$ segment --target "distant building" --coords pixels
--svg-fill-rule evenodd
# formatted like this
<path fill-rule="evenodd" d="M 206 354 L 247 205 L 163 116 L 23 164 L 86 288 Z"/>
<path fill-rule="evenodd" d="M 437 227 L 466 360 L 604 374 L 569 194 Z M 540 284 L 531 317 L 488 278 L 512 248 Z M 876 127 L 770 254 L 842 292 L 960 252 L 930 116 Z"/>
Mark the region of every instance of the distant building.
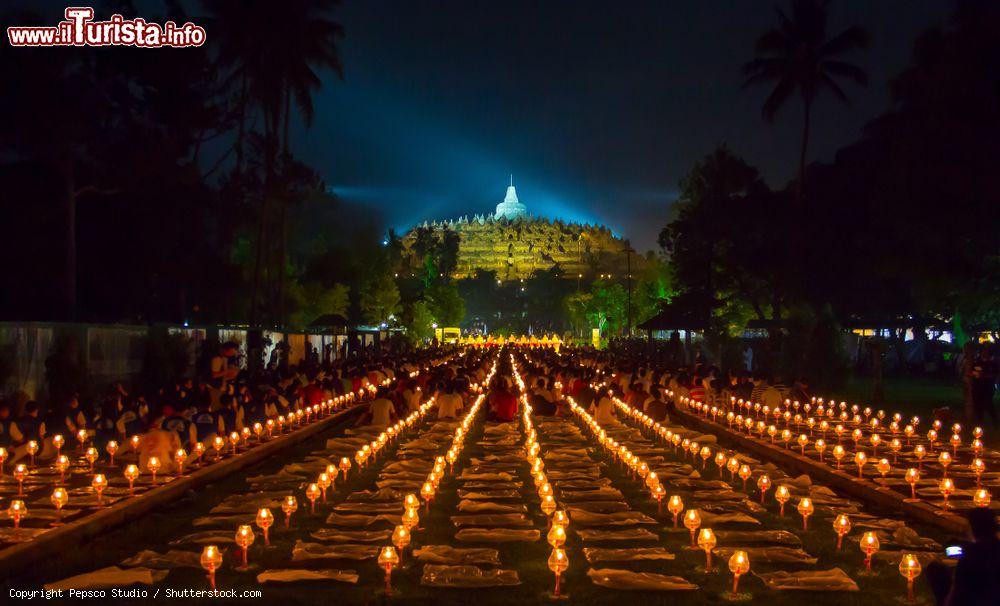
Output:
<path fill-rule="evenodd" d="M 442 239 L 449 231 L 459 236 L 459 251 L 453 278 L 474 277 L 479 270 L 495 272 L 498 279 L 506 281 L 526 278 L 536 271 L 558 268 L 567 279 L 604 277 L 613 280 L 623 280 L 626 272 L 625 242 L 614 235 L 606 226 L 575 223 L 532 216 L 518 197 L 511 178 L 503 201 L 497 205 L 494 214 L 465 216 L 455 220 L 424 222 L 403 236 L 404 253 L 411 255 L 410 264 L 414 273 L 421 271 L 422 260 L 416 259 L 413 250 L 419 232 L 429 230 Z M 641 267 L 642 256 L 632 255 L 632 272 Z"/>

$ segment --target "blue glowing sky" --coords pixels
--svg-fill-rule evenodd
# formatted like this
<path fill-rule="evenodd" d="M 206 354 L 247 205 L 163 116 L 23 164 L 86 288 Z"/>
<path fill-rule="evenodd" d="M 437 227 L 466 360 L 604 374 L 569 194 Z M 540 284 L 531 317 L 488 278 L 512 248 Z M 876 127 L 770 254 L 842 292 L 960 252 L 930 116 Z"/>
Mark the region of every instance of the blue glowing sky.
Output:
<path fill-rule="evenodd" d="M 697 159 L 722 141 L 759 168 L 772 186 L 782 186 L 795 171 L 801 112 L 794 104 L 772 126 L 761 121 L 759 108 L 766 90 L 740 91 L 740 65 L 750 57 L 754 39 L 775 21 L 771 2 L 723 1 L 650 2 L 530 1 L 407 2 L 380 0 L 347 0 L 336 14 L 348 33 L 342 45 L 346 80 L 328 77 L 315 102 L 317 118 L 311 129 L 296 129 L 294 147 L 304 159 L 319 170 L 337 194 L 381 212 L 388 226 L 404 229 L 423 220 L 494 211 L 512 172 L 520 200 L 535 214 L 572 220 L 605 223 L 643 250 L 654 247 L 657 233 L 667 220 L 678 182 Z M 887 81 L 905 65 L 914 37 L 926 27 L 946 21 L 951 3 L 934 0 L 844 0 L 833 3 L 832 30 L 857 22 L 870 30 L 872 48 L 854 59 L 870 71 L 870 87 L 853 91 L 851 108 L 823 99 L 816 110 L 811 158 L 830 159 L 834 151 L 858 138 L 862 125 L 889 105 Z"/>

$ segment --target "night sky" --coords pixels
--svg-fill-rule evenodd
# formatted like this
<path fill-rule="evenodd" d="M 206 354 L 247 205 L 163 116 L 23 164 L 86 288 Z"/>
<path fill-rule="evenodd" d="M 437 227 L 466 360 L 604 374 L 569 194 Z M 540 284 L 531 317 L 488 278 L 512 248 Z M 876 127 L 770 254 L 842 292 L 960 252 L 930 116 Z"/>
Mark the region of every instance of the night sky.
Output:
<path fill-rule="evenodd" d="M 316 101 L 316 118 L 311 130 L 297 133 L 296 148 L 343 197 L 380 208 L 387 222 L 401 230 L 423 220 L 492 211 L 513 172 L 520 199 L 534 214 L 607 224 L 642 249 L 653 247 L 680 179 L 698 159 L 722 141 L 761 169 L 770 185 L 780 187 L 795 173 L 801 124 L 801 108 L 794 103 L 770 126 L 759 115 L 767 87 L 741 92 L 741 64 L 752 57 L 753 40 L 775 22 L 773 1 L 600 2 L 556 1 L 393 2 L 382 0 L 346 1 L 336 14 L 348 33 L 343 42 L 345 81 L 330 76 Z M 849 108 L 826 96 L 817 105 L 810 158 L 830 159 L 837 149 L 857 139 L 863 124 L 889 106 L 888 80 L 906 65 L 914 37 L 927 27 L 947 22 L 953 4 L 940 0 L 841 0 L 833 2 L 830 30 L 835 33 L 856 22 L 871 34 L 871 49 L 851 59 L 868 69 L 871 81 L 867 89 L 847 88 L 854 104 Z"/>

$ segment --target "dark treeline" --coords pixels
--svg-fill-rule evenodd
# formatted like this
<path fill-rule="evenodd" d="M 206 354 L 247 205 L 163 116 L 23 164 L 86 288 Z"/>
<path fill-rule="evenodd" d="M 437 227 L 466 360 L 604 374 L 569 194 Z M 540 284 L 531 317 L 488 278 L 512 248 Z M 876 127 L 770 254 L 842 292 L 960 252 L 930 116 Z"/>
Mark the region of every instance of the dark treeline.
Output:
<path fill-rule="evenodd" d="M 907 327 L 921 340 L 928 325 L 954 329 L 958 337 L 1000 329 L 1000 185 L 996 164 L 1000 154 L 1000 11 L 995 4 L 961 1 L 950 24 L 924 32 L 915 42 L 908 67 L 891 81 L 892 106 L 868 123 L 859 141 L 839 150 L 832 162 L 804 165 L 801 176 L 777 191 L 764 183 L 751 161 L 738 157 L 738 145 L 722 145 L 698 162 L 683 182 L 675 217 L 661 233 L 660 242 L 670 256 L 679 306 L 707 312 L 720 340 L 752 320 L 773 328 L 769 353 L 773 366 L 799 373 L 804 362 L 817 366 L 836 360 L 838 327 L 895 327 L 900 343 Z M 821 5 L 799 1 L 777 30 L 763 35 L 757 49 L 761 57 L 747 65 L 751 78 L 762 73 L 777 84 L 762 113 L 769 119 L 781 104 L 802 100 L 806 107 L 823 86 L 834 96 L 847 98 L 835 77 L 864 82 L 855 65 L 823 58 L 819 63 L 838 67 L 831 77 L 817 84 L 814 71 L 804 77 L 794 59 L 774 51 L 773 36 L 802 35 L 807 46 L 817 34 L 808 23 L 789 23 L 804 18 L 801 5 Z M 837 47 L 865 40 L 853 29 L 847 31 L 849 42 L 834 35 Z"/>

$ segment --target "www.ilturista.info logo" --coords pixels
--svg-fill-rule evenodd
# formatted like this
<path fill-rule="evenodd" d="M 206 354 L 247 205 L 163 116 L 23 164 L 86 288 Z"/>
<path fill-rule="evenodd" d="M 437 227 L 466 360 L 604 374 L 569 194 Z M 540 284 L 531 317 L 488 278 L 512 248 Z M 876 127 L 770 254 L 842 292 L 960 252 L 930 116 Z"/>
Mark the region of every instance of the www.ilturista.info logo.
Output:
<path fill-rule="evenodd" d="M 90 7 L 69 7 L 64 10 L 65 20 L 52 27 L 13 26 L 7 28 L 8 40 L 12 46 L 132 46 L 144 48 L 177 47 L 196 47 L 204 44 L 206 37 L 204 28 L 189 22 L 180 26 L 170 20 L 162 24 L 148 22 L 141 18 L 127 19 L 116 13 L 108 21 L 94 21 L 94 9 Z"/>

